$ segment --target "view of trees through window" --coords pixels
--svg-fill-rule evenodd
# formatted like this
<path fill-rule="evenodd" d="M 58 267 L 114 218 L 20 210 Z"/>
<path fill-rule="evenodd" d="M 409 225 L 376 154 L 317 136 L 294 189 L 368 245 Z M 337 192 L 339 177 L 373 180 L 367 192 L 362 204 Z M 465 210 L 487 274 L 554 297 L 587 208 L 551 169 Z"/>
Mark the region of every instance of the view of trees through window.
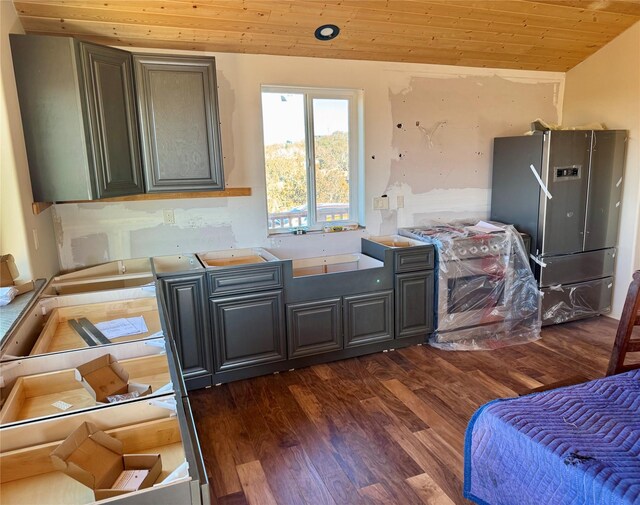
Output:
<path fill-rule="evenodd" d="M 265 145 L 265 156 L 269 225 L 271 229 L 292 228 L 314 224 L 349 220 L 349 176 L 350 172 L 349 153 L 349 99 L 317 98 L 306 100 L 303 93 L 284 93 L 263 92 L 263 121 Z M 309 122 L 305 113 L 305 107 L 311 108 L 306 114 L 312 114 L 313 121 Z M 307 146 L 305 138 L 314 138 L 313 146 Z M 307 165 L 307 158 L 313 158 L 312 167 Z M 307 126 L 312 130 L 306 134 Z"/>

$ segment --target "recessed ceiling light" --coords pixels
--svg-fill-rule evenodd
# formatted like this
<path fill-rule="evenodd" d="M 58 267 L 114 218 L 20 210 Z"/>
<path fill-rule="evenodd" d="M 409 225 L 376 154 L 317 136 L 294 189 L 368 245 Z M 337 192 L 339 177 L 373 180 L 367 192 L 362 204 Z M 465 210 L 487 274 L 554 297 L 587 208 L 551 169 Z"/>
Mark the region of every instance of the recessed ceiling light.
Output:
<path fill-rule="evenodd" d="M 319 27 L 315 30 L 315 36 L 317 39 L 322 41 L 331 40 L 338 36 L 340 30 L 338 26 L 331 24 L 327 24 Z"/>

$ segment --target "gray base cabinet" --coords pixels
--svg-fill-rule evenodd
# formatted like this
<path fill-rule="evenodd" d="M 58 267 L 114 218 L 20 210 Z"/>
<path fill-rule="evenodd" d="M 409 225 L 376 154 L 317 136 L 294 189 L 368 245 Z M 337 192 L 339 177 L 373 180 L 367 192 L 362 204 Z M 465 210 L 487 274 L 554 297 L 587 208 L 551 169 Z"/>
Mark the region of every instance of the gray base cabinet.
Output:
<path fill-rule="evenodd" d="M 341 298 L 336 298 L 314 302 L 291 304 L 287 306 L 288 352 L 289 359 L 313 355 L 343 349 L 342 312 Z"/>
<path fill-rule="evenodd" d="M 219 372 L 286 360 L 286 345 L 282 290 L 278 290 L 251 295 L 234 296 L 210 299 L 210 311 L 213 322 L 216 357 L 215 370 Z"/>
<path fill-rule="evenodd" d="M 393 339 L 393 290 L 382 292 L 344 297 L 343 302 L 344 333 L 345 341 L 345 347 L 351 347 L 389 340 Z"/>
<path fill-rule="evenodd" d="M 396 338 L 404 338 L 427 334 L 433 332 L 433 313 L 434 275 L 433 271 L 401 274 L 396 275 L 395 284 L 395 294 Z"/>
<path fill-rule="evenodd" d="M 186 385 L 189 390 L 191 384 L 203 384 L 210 383 L 213 370 L 212 344 L 209 334 L 207 311 L 205 301 L 205 274 L 198 274 L 176 278 L 167 278 L 163 280 L 163 286 L 170 316 L 171 327 Z"/>
<path fill-rule="evenodd" d="M 224 184 L 219 127 L 215 62 L 214 58 L 155 55 L 134 55 L 134 61 L 138 108 L 140 118 L 142 145 L 147 192 L 198 190 L 224 190 Z"/>

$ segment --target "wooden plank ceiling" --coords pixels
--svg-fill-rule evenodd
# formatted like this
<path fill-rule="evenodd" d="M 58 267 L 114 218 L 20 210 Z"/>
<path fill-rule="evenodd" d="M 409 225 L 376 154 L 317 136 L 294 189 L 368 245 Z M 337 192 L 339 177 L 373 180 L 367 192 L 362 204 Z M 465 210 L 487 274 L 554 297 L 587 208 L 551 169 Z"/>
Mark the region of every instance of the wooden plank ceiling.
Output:
<path fill-rule="evenodd" d="M 556 71 L 567 71 L 585 59 L 640 19 L 640 0 L 267 0 L 13 0 L 24 29 L 29 33 L 71 35 L 87 40 L 112 45 L 247 53 L 441 64 L 466 66 Z M 319 41 L 314 38 L 314 29 L 325 23 L 337 24 L 342 32 L 332 41 Z"/>

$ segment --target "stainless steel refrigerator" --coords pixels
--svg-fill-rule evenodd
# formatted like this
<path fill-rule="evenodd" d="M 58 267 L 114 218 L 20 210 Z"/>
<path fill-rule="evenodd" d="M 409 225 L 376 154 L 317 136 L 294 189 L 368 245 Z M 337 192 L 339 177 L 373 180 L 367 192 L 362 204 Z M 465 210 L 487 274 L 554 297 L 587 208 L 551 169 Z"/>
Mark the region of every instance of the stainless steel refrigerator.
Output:
<path fill-rule="evenodd" d="M 627 132 L 623 130 L 581 130 L 577 131 L 546 131 L 527 136 L 496 138 L 494 142 L 491 207 L 491 220 L 514 224 L 518 231 L 531 235 L 531 265 L 542 292 L 542 325 L 554 324 L 604 313 L 610 311 L 622 192 Z"/>

